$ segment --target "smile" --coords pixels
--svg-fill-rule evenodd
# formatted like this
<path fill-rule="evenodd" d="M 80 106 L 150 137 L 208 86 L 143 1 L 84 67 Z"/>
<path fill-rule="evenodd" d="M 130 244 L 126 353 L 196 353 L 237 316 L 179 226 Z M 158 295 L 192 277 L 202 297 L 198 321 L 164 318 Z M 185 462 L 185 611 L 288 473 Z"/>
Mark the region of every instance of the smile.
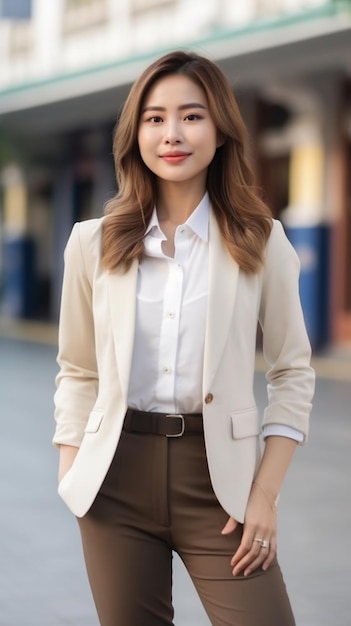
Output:
<path fill-rule="evenodd" d="M 169 163 L 174 163 L 172 164 L 180 163 L 187 159 L 190 155 L 190 153 L 178 152 L 176 152 L 172 153 L 168 153 L 160 156 L 165 161 Z"/>

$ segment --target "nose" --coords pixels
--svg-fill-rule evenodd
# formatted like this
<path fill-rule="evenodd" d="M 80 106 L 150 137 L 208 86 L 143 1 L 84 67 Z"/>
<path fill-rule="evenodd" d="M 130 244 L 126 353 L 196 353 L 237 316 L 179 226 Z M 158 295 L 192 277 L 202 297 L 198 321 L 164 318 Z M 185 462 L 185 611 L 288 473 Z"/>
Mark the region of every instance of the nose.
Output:
<path fill-rule="evenodd" d="M 176 120 L 169 120 L 165 126 L 165 134 L 164 139 L 165 143 L 173 145 L 178 144 L 182 142 L 182 137 L 181 130 L 179 124 Z"/>

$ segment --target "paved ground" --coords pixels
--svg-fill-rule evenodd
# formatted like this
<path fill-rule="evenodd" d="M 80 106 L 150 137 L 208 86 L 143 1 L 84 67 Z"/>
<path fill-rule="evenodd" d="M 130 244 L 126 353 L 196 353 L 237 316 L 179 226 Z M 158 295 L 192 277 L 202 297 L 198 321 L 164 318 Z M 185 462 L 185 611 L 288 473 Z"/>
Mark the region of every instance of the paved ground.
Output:
<path fill-rule="evenodd" d="M 1 410 L 0 464 L 0 626 L 98 626 L 85 575 L 76 523 L 56 494 L 56 474 L 57 454 L 50 442 L 53 432 L 52 407 L 53 381 L 56 370 L 54 346 L 0 337 L 0 388 Z M 299 449 L 286 482 L 280 503 L 280 559 L 296 616 L 298 626 L 351 626 L 351 584 L 351 500 L 350 496 L 351 442 L 351 362 L 343 366 L 343 375 L 337 376 L 335 368 L 324 368 L 323 376 L 330 375 L 331 379 L 321 377 L 318 381 L 309 446 Z M 185 571 L 176 558 L 174 598 L 177 626 L 205 626 L 209 625 Z M 261 407 L 264 401 L 264 376 L 259 372 L 256 383 L 257 395 Z"/>

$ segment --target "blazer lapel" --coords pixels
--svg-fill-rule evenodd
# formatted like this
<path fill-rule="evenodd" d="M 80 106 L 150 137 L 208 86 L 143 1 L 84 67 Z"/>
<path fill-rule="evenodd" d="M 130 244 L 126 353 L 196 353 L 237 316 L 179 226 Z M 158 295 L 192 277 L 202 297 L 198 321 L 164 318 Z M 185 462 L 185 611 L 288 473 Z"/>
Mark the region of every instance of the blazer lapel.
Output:
<path fill-rule="evenodd" d="M 232 319 L 237 287 L 239 271 L 239 266 L 233 259 L 224 243 L 214 214 L 211 209 L 209 225 L 209 287 L 204 356 L 203 387 L 204 396 L 210 387 L 220 363 L 222 353 L 227 340 Z"/>
<path fill-rule="evenodd" d="M 134 260 L 133 264 L 127 272 L 123 273 L 116 271 L 107 274 L 108 289 L 111 320 L 117 364 L 121 388 L 124 395 L 127 397 L 133 350 L 135 323 L 136 297 L 137 272 L 138 268 L 138 260 Z"/>

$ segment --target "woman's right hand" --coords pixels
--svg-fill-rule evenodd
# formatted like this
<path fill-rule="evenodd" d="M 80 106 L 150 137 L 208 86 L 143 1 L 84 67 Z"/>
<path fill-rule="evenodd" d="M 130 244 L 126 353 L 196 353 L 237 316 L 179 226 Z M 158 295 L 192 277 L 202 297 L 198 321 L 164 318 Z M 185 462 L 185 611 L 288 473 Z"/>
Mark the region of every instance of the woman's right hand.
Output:
<path fill-rule="evenodd" d="M 58 478 L 58 482 L 62 482 L 61 481 L 72 465 L 79 449 L 80 448 L 68 445 L 62 445 L 61 443 L 59 450 L 60 450 L 59 465 Z"/>

